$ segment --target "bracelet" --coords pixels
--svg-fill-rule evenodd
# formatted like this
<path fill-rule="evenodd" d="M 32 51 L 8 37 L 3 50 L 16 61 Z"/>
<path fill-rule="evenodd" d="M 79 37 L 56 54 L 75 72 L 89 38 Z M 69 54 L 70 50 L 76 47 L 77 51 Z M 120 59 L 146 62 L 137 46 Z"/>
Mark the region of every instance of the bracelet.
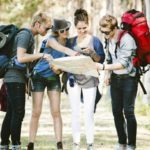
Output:
<path fill-rule="evenodd" d="M 102 70 L 105 70 L 105 64 L 103 64 Z"/>

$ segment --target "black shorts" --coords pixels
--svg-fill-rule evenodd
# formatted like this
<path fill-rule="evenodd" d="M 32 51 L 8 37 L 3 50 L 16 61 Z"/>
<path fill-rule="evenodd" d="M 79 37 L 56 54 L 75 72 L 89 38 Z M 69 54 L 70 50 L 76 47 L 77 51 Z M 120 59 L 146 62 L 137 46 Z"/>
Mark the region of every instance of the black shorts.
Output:
<path fill-rule="evenodd" d="M 60 79 L 58 75 L 47 78 L 41 77 L 41 76 L 37 74 L 35 75 L 34 75 L 32 79 L 33 85 L 32 92 L 43 92 L 47 86 L 47 91 L 51 91 L 54 90 L 62 92 L 61 91 L 61 86 Z"/>

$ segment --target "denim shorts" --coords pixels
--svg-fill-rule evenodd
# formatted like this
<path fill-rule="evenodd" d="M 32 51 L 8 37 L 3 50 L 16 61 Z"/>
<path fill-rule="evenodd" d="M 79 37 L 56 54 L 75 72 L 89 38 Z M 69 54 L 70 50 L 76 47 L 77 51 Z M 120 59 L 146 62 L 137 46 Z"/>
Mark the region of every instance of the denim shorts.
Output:
<path fill-rule="evenodd" d="M 57 91 L 61 91 L 61 85 L 59 76 L 55 75 L 57 76 L 53 76 L 50 78 L 46 78 L 42 77 L 39 75 L 34 75 L 32 79 L 33 85 L 32 89 L 30 90 L 33 92 L 43 92 L 47 86 L 47 91 L 51 91 L 55 90 Z"/>

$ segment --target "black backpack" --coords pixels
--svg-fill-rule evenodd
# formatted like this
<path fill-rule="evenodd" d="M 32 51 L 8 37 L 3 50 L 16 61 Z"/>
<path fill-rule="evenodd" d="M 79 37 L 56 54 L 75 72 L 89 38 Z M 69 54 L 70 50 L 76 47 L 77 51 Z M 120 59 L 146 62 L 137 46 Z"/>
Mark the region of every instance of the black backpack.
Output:
<path fill-rule="evenodd" d="M 19 30 L 20 29 L 16 26 L 12 24 L 8 25 L 1 25 L 0 28 L 0 55 L 5 55 L 9 57 L 10 57 L 13 43 L 14 43 L 15 37 L 17 34 Z"/>
<path fill-rule="evenodd" d="M 30 32 L 29 30 L 24 28 L 20 29 L 15 25 L 11 24 L 9 25 L 1 25 L 0 28 L 0 78 L 3 78 L 5 74 L 10 63 L 13 63 L 12 59 L 16 57 L 11 55 L 13 55 L 13 46 L 15 39 L 15 35 L 16 37 L 17 33 L 23 30 L 25 30 L 29 32 Z M 18 63 L 19 64 L 14 66 L 17 67 L 18 67 L 20 70 L 21 66 L 24 70 L 25 66 L 24 68 L 22 67 L 23 65 Z"/>
<path fill-rule="evenodd" d="M 20 29 L 16 26 L 12 24 L 8 25 L 1 25 L 0 28 L 0 78 L 3 78 L 4 75 L 7 70 L 8 64 L 9 66 L 10 59 L 12 52 L 12 48 L 15 38 L 15 37 L 17 34 L 19 30 Z"/>

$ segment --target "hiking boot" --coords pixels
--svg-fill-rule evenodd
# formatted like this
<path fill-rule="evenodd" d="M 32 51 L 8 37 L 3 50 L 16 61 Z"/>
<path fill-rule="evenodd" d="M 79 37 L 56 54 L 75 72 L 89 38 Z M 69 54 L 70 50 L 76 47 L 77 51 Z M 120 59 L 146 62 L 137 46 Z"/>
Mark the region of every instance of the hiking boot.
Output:
<path fill-rule="evenodd" d="M 0 145 L 0 150 L 9 150 L 9 145 Z"/>
<path fill-rule="evenodd" d="M 80 150 L 80 145 L 76 143 L 74 143 L 73 146 L 73 150 Z"/>
<path fill-rule="evenodd" d="M 29 144 L 28 142 L 27 149 L 28 150 L 34 150 L 34 143 L 30 142 Z"/>
<path fill-rule="evenodd" d="M 63 146 L 62 142 L 57 142 L 57 150 L 63 150 Z"/>
<path fill-rule="evenodd" d="M 129 145 L 127 145 L 127 149 L 125 150 L 135 150 L 135 146 Z"/>
<path fill-rule="evenodd" d="M 119 142 L 116 146 L 115 150 L 126 150 L 126 144 L 119 144 Z"/>
<path fill-rule="evenodd" d="M 87 149 L 88 150 L 94 150 L 93 144 L 88 144 Z"/>

